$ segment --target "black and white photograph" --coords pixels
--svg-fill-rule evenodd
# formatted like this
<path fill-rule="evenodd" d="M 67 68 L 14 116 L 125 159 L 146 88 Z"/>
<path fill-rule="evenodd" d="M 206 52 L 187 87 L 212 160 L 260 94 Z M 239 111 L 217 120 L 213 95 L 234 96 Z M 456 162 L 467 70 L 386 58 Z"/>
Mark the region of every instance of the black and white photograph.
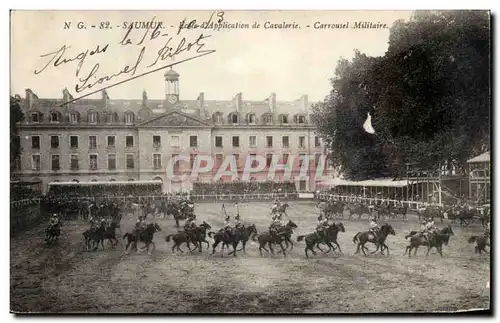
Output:
<path fill-rule="evenodd" d="M 10 313 L 17 314 L 288 314 L 491 313 L 491 234 L 492 48 L 491 14 L 490 10 L 212 10 L 98 11 L 14 10 L 10 12 Z"/>

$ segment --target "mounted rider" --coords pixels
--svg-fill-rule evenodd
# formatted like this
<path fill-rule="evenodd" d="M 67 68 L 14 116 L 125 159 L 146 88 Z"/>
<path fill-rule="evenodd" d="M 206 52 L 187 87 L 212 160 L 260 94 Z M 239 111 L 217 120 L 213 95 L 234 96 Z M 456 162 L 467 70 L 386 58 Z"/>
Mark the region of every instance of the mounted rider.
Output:
<path fill-rule="evenodd" d="M 136 236 L 136 240 L 138 243 L 140 239 L 140 235 L 145 225 L 144 219 L 140 216 L 139 217 L 136 222 L 134 230 L 134 232 Z"/>
<path fill-rule="evenodd" d="M 196 222 L 194 216 L 189 216 L 186 220 L 184 227 L 184 231 L 190 236 L 194 236 L 195 231 L 197 226 L 196 227 Z"/>
<path fill-rule="evenodd" d="M 370 222 L 370 227 L 368 232 L 372 234 L 373 234 L 374 238 L 376 238 L 380 228 L 376 218 L 375 217 L 371 217 Z"/>
<path fill-rule="evenodd" d="M 93 217 L 90 217 L 89 219 L 90 225 L 90 229 L 94 229 L 98 227 L 98 223 L 97 218 Z"/>
<path fill-rule="evenodd" d="M 245 227 L 244 226 L 242 222 L 239 214 L 238 213 L 235 217 L 235 229 L 237 230 L 241 230 Z"/>
<path fill-rule="evenodd" d="M 316 231 L 322 241 L 326 237 L 326 233 L 325 231 L 328 226 L 328 219 L 326 218 L 323 219 L 322 215 L 321 214 L 318 218 L 317 227 L 316 226 Z"/>
<path fill-rule="evenodd" d="M 424 236 L 428 239 L 431 234 L 433 234 L 437 233 L 437 229 L 434 224 L 434 222 L 432 218 L 428 218 L 428 219 L 425 226 L 425 232 Z"/>
<path fill-rule="evenodd" d="M 281 206 L 281 204 L 279 198 L 280 197 L 276 197 L 273 205 L 271 209 L 271 212 L 272 214 L 276 212 L 277 208 Z"/>
<path fill-rule="evenodd" d="M 223 231 L 231 236 L 233 232 L 232 233 L 232 229 L 230 221 L 230 216 L 228 215 L 226 215 L 225 220 L 225 224 L 223 230 Z"/>
<path fill-rule="evenodd" d="M 60 221 L 57 214 L 55 213 L 54 213 L 51 218 L 49 222 L 49 226 L 47 227 L 46 232 L 48 234 L 52 228 L 60 224 Z"/>

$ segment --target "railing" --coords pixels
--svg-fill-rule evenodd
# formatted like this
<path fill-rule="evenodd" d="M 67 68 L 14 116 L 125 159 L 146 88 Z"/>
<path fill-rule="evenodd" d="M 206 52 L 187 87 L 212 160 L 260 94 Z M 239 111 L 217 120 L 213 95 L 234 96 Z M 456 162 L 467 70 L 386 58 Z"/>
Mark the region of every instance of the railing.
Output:
<path fill-rule="evenodd" d="M 10 204 L 11 209 L 13 208 L 15 209 L 22 208 L 22 207 L 34 204 L 39 204 L 40 202 L 40 198 L 34 198 L 30 199 L 24 199 L 15 201 L 11 201 Z"/>
<path fill-rule="evenodd" d="M 47 220 L 46 214 L 43 214 L 41 207 L 41 198 L 33 198 L 31 199 L 26 199 L 14 201 L 10 202 L 10 231 L 12 237 L 40 223 Z"/>
<path fill-rule="evenodd" d="M 371 198 L 352 196 L 348 196 L 332 194 L 324 193 L 315 194 L 317 199 L 328 199 L 331 197 L 344 202 L 349 202 L 353 203 L 359 201 L 366 204 L 373 205 L 378 204 L 378 202 L 383 202 L 387 203 L 392 206 L 396 206 L 396 204 L 400 203 L 404 206 L 408 207 L 408 209 L 415 210 L 431 205 L 431 203 L 422 202 L 414 201 L 401 201 L 392 199 L 382 198 Z M 442 204 L 433 204 L 442 206 Z"/>
<path fill-rule="evenodd" d="M 255 193 L 245 193 L 243 194 L 191 194 L 190 196 L 192 200 L 197 201 L 216 201 L 239 200 L 256 200 L 254 201 L 263 200 L 273 200 L 277 197 L 281 199 L 293 200 L 298 199 L 300 193 L 261 193 L 263 194 Z"/>

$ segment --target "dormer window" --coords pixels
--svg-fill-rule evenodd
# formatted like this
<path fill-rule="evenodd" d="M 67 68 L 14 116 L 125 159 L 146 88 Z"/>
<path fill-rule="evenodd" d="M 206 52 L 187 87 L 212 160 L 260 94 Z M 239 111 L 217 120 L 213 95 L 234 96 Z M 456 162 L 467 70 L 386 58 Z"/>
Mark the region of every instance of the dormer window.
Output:
<path fill-rule="evenodd" d="M 125 113 L 125 123 L 128 124 L 133 124 L 134 122 L 134 114 L 132 112 L 129 112 Z"/>
<path fill-rule="evenodd" d="M 303 124 L 306 123 L 306 117 L 303 115 L 299 115 L 298 118 L 298 122 L 299 124 Z"/>
<path fill-rule="evenodd" d="M 248 119 L 248 123 L 251 124 L 255 124 L 256 120 L 255 114 L 249 114 Z"/>
<path fill-rule="evenodd" d="M 262 116 L 262 122 L 265 124 L 272 124 L 273 122 L 273 118 L 272 114 L 266 114 Z"/>
<path fill-rule="evenodd" d="M 231 120 L 232 124 L 236 124 L 240 123 L 238 121 L 238 115 L 236 114 L 232 114 L 231 116 Z"/>
<path fill-rule="evenodd" d="M 98 120 L 97 121 L 98 117 L 97 112 L 92 111 L 88 113 L 88 123 L 92 124 L 96 124 Z"/>
<path fill-rule="evenodd" d="M 108 113 L 106 117 L 106 122 L 109 124 L 111 124 L 115 122 L 115 118 L 114 114 L 110 113 Z"/>
<path fill-rule="evenodd" d="M 282 115 L 284 114 L 280 115 L 280 122 L 283 124 L 288 124 L 288 116 L 286 115 Z"/>
<path fill-rule="evenodd" d="M 73 123 L 74 124 L 79 122 L 79 114 L 77 112 L 74 112 L 70 113 L 70 123 Z"/>
<path fill-rule="evenodd" d="M 59 123 L 60 121 L 60 116 L 59 112 L 55 111 L 53 111 L 52 113 L 51 111 L 50 118 L 50 122 L 53 123 Z"/>
<path fill-rule="evenodd" d="M 38 112 L 35 112 L 31 113 L 31 119 L 32 123 L 39 123 L 40 121 L 40 114 Z"/>
<path fill-rule="evenodd" d="M 223 117 L 222 113 L 218 112 L 213 115 L 213 120 L 215 124 L 222 124 L 223 122 Z"/>

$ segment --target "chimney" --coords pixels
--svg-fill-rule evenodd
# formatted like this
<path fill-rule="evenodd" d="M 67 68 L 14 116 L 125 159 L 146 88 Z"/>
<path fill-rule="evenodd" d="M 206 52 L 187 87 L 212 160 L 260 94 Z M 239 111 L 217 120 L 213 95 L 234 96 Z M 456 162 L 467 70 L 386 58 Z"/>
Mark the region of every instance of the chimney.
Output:
<path fill-rule="evenodd" d="M 142 97 L 142 107 L 144 108 L 148 107 L 147 106 L 148 99 L 146 90 L 143 90 Z"/>
<path fill-rule="evenodd" d="M 242 94 L 241 92 L 236 94 L 233 100 L 235 102 L 236 110 L 239 113 L 241 111 L 242 105 Z"/>
<path fill-rule="evenodd" d="M 301 96 L 301 107 L 306 113 L 308 117 L 309 115 L 310 109 L 308 101 L 308 95 L 306 94 Z"/>
<path fill-rule="evenodd" d="M 201 91 L 197 99 L 199 106 L 199 112 L 200 116 L 203 120 L 208 118 L 208 112 L 204 104 L 204 93 L 202 92 Z"/>
<path fill-rule="evenodd" d="M 271 114 L 276 112 L 276 95 L 275 93 L 271 93 L 269 97 L 269 106 Z"/>
<path fill-rule="evenodd" d="M 31 89 L 25 89 L 25 105 L 26 109 L 30 110 L 32 108 L 33 102 L 32 92 Z"/>

